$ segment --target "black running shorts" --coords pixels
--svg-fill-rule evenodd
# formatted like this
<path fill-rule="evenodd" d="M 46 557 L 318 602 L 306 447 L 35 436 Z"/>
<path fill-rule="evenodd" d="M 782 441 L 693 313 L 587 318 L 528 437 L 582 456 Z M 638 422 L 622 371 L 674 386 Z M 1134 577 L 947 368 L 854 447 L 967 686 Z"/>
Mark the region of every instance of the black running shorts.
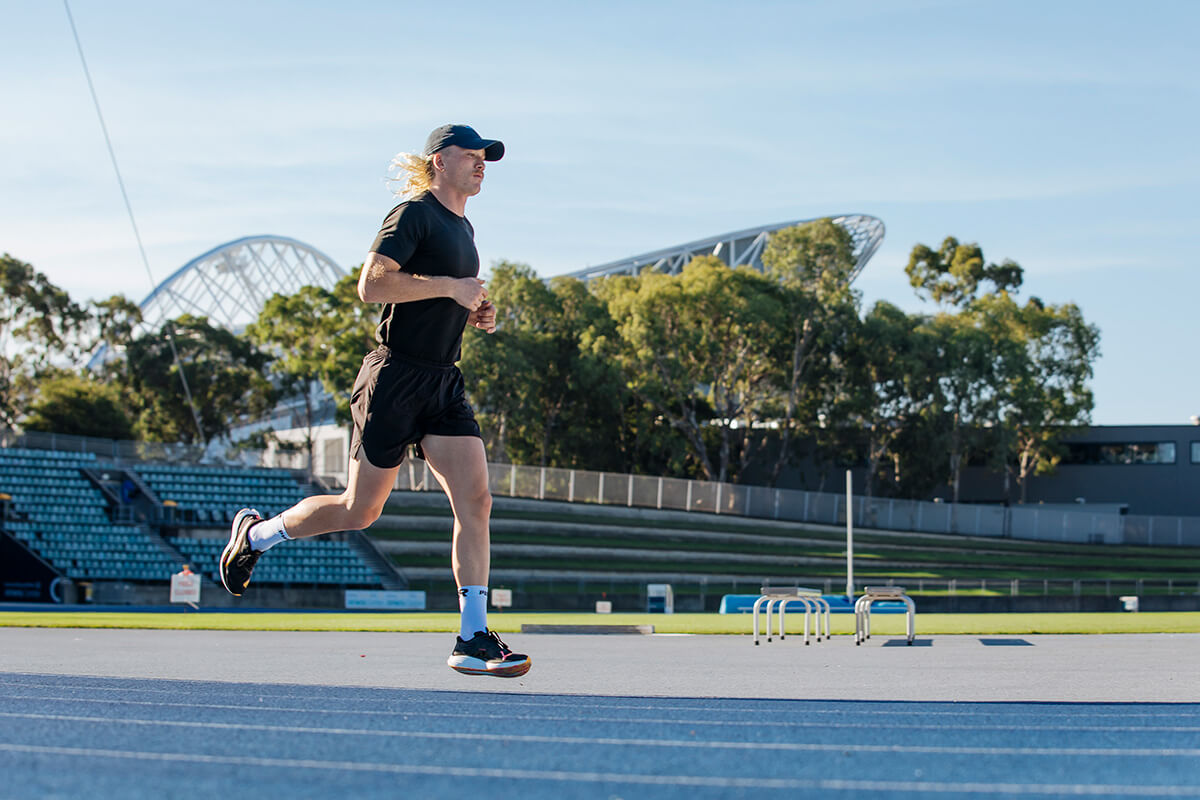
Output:
<path fill-rule="evenodd" d="M 369 463 L 379 468 L 391 468 L 402 464 L 405 448 L 428 435 L 481 437 L 481 431 L 466 400 L 463 376 L 457 367 L 421 363 L 396 355 L 388 347 L 380 346 L 365 357 L 352 391 L 351 410 L 354 425 L 350 448 L 351 459 L 357 457 L 360 451 Z"/>

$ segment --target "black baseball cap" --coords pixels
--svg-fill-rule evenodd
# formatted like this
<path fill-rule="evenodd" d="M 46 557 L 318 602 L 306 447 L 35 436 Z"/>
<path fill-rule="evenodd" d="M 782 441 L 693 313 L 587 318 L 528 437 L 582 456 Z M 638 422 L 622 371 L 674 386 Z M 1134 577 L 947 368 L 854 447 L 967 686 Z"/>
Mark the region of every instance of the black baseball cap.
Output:
<path fill-rule="evenodd" d="M 423 153 L 427 157 L 449 146 L 457 146 L 470 150 L 485 150 L 485 161 L 498 161 L 503 157 L 505 150 L 503 143 L 497 140 L 482 139 L 471 126 L 457 124 L 448 124 L 437 128 L 429 134 Z"/>

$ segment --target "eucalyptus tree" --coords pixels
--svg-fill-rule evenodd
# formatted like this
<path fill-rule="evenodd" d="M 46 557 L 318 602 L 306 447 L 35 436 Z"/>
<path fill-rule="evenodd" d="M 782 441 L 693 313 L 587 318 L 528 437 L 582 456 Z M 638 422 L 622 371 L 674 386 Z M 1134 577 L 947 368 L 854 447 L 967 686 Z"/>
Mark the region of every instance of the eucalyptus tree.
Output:
<path fill-rule="evenodd" d="M 591 338 L 611 336 L 611 321 L 603 304 L 581 281 L 562 277 L 544 283 L 528 265 L 504 261 L 494 264 L 488 282 L 489 298 L 497 309 L 497 329 L 492 335 L 469 335 L 464 338 L 461 366 L 467 381 L 468 394 L 498 458 L 528 464 L 596 469 L 616 469 L 621 465 L 617 445 L 621 435 L 621 398 L 619 369 L 591 348 Z"/>
<path fill-rule="evenodd" d="M 851 387 L 844 417 L 862 426 L 867 470 L 864 492 L 867 497 L 873 496 L 876 481 L 887 471 L 892 494 L 897 494 L 901 480 L 904 451 L 898 445 L 904 432 L 919 422 L 920 415 L 927 412 L 933 395 L 930 353 L 923 346 L 929 339 L 918 335 L 918 330 L 929 321 L 920 315 L 909 314 L 891 303 L 879 301 L 871 309 L 854 332 L 845 356 Z"/>
<path fill-rule="evenodd" d="M 274 405 L 274 389 L 263 374 L 269 358 L 248 340 L 222 328 L 212 326 L 206 318 L 184 315 L 177 319 L 165 321 L 158 330 L 149 331 L 132 340 L 126 350 L 128 364 L 127 395 L 136 410 L 135 430 L 146 440 L 206 444 L 213 439 L 227 434 L 235 420 L 245 416 L 258 416 Z M 185 398 L 181 396 L 178 372 L 182 365 L 198 413 L 201 432 L 196 432 L 196 422 Z M 173 358 L 168 333 L 173 334 L 178 360 Z"/>
<path fill-rule="evenodd" d="M 779 399 L 778 427 L 780 440 L 778 453 L 769 473 L 772 486 L 791 458 L 793 438 L 817 434 L 820 414 L 831 417 L 838 396 L 812 379 L 823 359 L 826 363 L 837 356 L 857 320 L 859 297 L 849 284 L 856 263 L 851 236 L 845 229 L 825 218 L 775 232 L 770 238 L 762 257 L 766 275 L 779 286 L 785 314 L 774 335 L 776 372 L 774 379 Z"/>
<path fill-rule="evenodd" d="M 127 402 L 118 383 L 101 380 L 87 372 L 79 373 L 69 370 L 54 370 L 39 377 L 37 394 L 31 402 L 21 423 L 23 430 L 49 432 L 61 434 L 122 440 L 134 439 L 134 428 L 127 410 Z"/>
<path fill-rule="evenodd" d="M 275 294 L 265 302 L 256 320 L 246 328 L 245 335 L 268 357 L 268 367 L 277 400 L 298 400 L 302 408 L 305 427 L 305 447 L 310 471 L 314 461 L 314 429 L 322 412 L 315 402 L 315 387 L 319 385 L 335 400 L 338 420 L 347 420 L 351 388 L 363 356 L 374 346 L 373 333 L 375 326 L 371 310 L 357 298 L 357 273 L 344 276 L 331 291 L 317 286 L 306 286 L 291 294 Z"/>
<path fill-rule="evenodd" d="M 0 425 L 15 427 L 36 390 L 36 376 L 42 371 L 74 362 L 79 358 L 78 333 L 87 321 L 87 312 L 72 300 L 67 292 L 56 285 L 30 264 L 5 253 L 0 256 Z"/>
<path fill-rule="evenodd" d="M 647 272 L 635 280 L 615 281 L 601 289 L 619 336 L 617 352 L 629 388 L 685 439 L 700 475 L 709 480 L 724 481 L 742 464 L 748 422 L 758 418 L 772 395 L 771 379 L 774 371 L 773 340 L 785 313 L 777 288 L 769 279 L 748 268 L 730 269 L 716 257 L 696 257 L 677 275 Z"/>
<path fill-rule="evenodd" d="M 991 429 L 991 463 L 1001 465 L 1007 486 L 1009 470 L 1015 471 L 1024 501 L 1029 475 L 1052 469 L 1057 460 L 1059 438 L 1073 427 L 1088 423 L 1093 400 L 1087 383 L 1099 351 L 1099 332 L 1072 303 L 1053 307 L 1034 297 L 1021 307 L 1013 297 L 1023 284 L 1023 270 L 1016 262 L 987 263 L 979 246 L 947 237 L 937 252 L 921 244 L 914 247 L 906 270 L 914 289 L 956 312 L 945 311 L 935 316 L 930 330 L 939 344 L 938 398 L 950 421 L 949 454 L 953 499 L 957 502 L 959 476 L 966 448 L 964 425 Z"/>
<path fill-rule="evenodd" d="M 1035 296 L 1021 306 L 1006 294 L 982 299 L 976 304 L 975 313 L 989 320 L 998 352 L 1002 353 L 997 457 L 1004 472 L 1006 498 L 1009 493 L 1009 475 L 1014 474 L 1020 490 L 1019 502 L 1027 500 L 1028 479 L 1033 475 L 1051 473 L 1062 456 L 1061 438 L 1070 431 L 1089 423 L 1094 397 L 1088 383 L 1093 374 L 1093 364 L 1099 353 L 1100 330 L 1087 322 L 1075 304 L 1048 305 Z"/>

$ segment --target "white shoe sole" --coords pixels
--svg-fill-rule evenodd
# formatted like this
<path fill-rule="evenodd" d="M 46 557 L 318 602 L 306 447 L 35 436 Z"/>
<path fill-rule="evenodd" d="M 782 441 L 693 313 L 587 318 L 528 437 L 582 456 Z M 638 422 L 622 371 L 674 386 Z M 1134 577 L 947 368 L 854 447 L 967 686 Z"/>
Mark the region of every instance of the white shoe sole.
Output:
<path fill-rule="evenodd" d="M 447 663 L 451 668 L 463 674 L 475 676 L 514 677 L 519 677 L 527 673 L 532 665 L 531 659 L 527 658 L 521 661 L 509 662 L 487 662 L 477 658 L 463 655 L 453 655 L 448 658 Z"/>

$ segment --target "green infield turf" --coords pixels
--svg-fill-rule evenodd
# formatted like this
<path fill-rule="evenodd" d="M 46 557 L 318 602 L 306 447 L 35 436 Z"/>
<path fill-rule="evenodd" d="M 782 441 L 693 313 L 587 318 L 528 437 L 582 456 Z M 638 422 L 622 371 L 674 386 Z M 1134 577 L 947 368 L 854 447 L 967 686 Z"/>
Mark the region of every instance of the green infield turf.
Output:
<path fill-rule="evenodd" d="M 398 612 L 394 613 L 232 613 L 173 610 L 157 612 L 62 612 L 58 611 L 0 612 L 0 627 L 23 627 L 303 631 L 458 632 L 459 615 L 455 613 Z M 919 614 L 916 618 L 917 635 L 1071 634 L 1124 633 L 1200 633 L 1200 612 L 1134 613 L 1108 612 L 1101 613 Z M 652 625 L 656 633 L 724 634 L 750 634 L 753 620 L 749 614 L 682 613 L 678 614 L 492 613 L 488 624 L 499 633 L 519 633 L 522 624 L 595 626 L 600 625 Z M 873 614 L 872 633 L 876 635 L 903 634 L 905 618 L 903 614 Z M 830 623 L 834 634 L 853 634 L 852 614 L 833 614 Z M 788 613 L 787 630 L 792 633 L 803 630 L 803 613 Z"/>

